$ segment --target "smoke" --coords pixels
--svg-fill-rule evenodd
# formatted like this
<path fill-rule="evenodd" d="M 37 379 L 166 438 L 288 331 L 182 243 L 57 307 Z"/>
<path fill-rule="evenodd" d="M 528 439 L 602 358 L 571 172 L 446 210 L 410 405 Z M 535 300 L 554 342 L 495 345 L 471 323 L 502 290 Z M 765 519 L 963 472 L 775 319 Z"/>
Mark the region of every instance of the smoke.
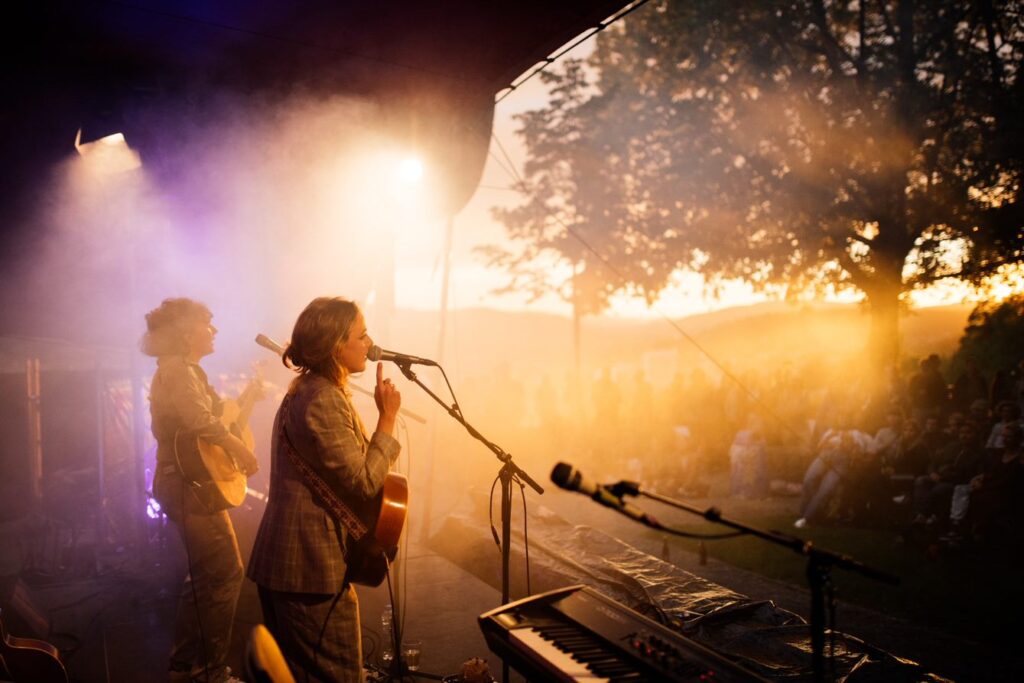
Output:
<path fill-rule="evenodd" d="M 416 232 L 432 213 L 423 207 L 433 195 L 432 188 L 411 185 L 399 172 L 409 153 L 388 131 L 377 105 L 350 98 L 294 95 L 287 98 L 223 96 L 199 114 L 186 102 L 134 112 L 151 131 L 142 150 L 142 168 L 117 172 L 87 156 L 71 153 L 42 191 L 33 223 L 37 230 L 30 255 L 19 266 L 19 283 L 29 303 L 15 314 L 19 327 L 44 335 L 124 347 L 133 346 L 143 330 L 143 314 L 170 296 L 189 296 L 209 304 L 220 331 L 221 350 L 237 351 L 261 330 L 285 340 L 298 311 L 314 296 L 343 295 L 361 302 L 374 301 L 367 318 L 383 323 L 394 307 L 393 248 L 399 230 Z"/>

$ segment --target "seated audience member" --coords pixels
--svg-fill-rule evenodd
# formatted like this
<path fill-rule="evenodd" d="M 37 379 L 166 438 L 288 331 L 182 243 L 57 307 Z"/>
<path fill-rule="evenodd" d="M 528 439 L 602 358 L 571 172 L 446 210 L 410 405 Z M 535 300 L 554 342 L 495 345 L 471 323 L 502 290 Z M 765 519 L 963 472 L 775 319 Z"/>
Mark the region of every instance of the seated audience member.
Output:
<path fill-rule="evenodd" d="M 1005 446 L 997 453 L 989 453 L 983 471 L 972 478 L 969 483 L 955 486 L 951 511 L 952 532 L 943 539 L 954 544 L 964 540 L 965 534 L 976 540 L 1012 542 L 1021 535 L 1021 501 L 1024 494 L 1024 462 L 1021 455 L 1022 445 L 1022 428 L 1017 422 L 1007 422 L 1000 437 Z"/>
<path fill-rule="evenodd" d="M 930 447 L 916 419 L 910 418 L 903 422 L 900 438 L 894 457 L 882 465 L 883 475 L 888 478 L 890 489 L 895 495 L 891 500 L 900 505 L 910 502 L 915 479 L 926 473 L 930 454 L 938 448 L 934 444 Z"/>
<path fill-rule="evenodd" d="M 938 520 L 947 518 L 954 487 L 959 484 L 967 484 L 975 474 L 979 473 L 983 459 L 983 450 L 978 439 L 976 427 L 972 421 L 965 421 L 960 425 L 957 439 L 931 456 L 927 469 L 927 473 L 914 479 L 914 523 L 933 523 Z"/>
<path fill-rule="evenodd" d="M 920 428 L 915 420 L 909 419 L 904 421 L 898 412 L 890 412 L 885 426 L 881 428 L 871 441 L 870 448 L 858 466 L 851 469 L 849 490 L 852 489 L 852 495 L 846 500 L 849 510 L 855 518 L 878 521 L 891 517 L 893 503 L 900 504 L 906 501 L 906 489 L 913 484 L 913 475 L 924 473 L 928 455 L 922 444 Z"/>
<path fill-rule="evenodd" d="M 965 414 L 959 411 L 952 411 L 947 416 L 945 425 L 943 429 L 944 436 L 943 443 L 947 443 L 958 438 L 960 427 L 966 419 Z"/>
<path fill-rule="evenodd" d="M 760 498 L 765 495 L 767 488 L 766 461 L 766 443 L 762 428 L 762 420 L 758 415 L 752 413 L 748 416 L 746 426 L 737 432 L 729 450 L 729 455 L 731 468 L 730 487 L 731 495 L 746 498 Z"/>
<path fill-rule="evenodd" d="M 929 453 L 933 453 L 948 442 L 948 436 L 943 428 L 941 418 L 935 414 L 925 417 L 923 424 L 921 435 L 921 439 L 922 445 Z"/>
<path fill-rule="evenodd" d="M 806 471 L 803 482 L 803 490 L 799 517 L 793 525 L 797 528 L 805 528 L 807 524 L 824 516 L 827 511 L 826 505 L 832 501 L 840 486 L 848 477 L 854 463 L 858 463 L 868 451 L 872 442 L 871 437 L 863 432 L 849 427 L 849 419 L 845 416 L 836 421 L 836 426 L 825 431 L 817 446 L 817 455 Z"/>
<path fill-rule="evenodd" d="M 876 433 L 873 438 L 870 450 L 881 462 L 888 462 L 894 459 L 899 446 L 901 432 L 902 416 L 897 410 L 891 410 L 885 414 L 885 423 Z"/>
<path fill-rule="evenodd" d="M 902 477 L 910 477 L 910 482 L 915 477 L 926 472 L 929 455 L 929 448 L 937 448 L 937 444 L 929 444 L 917 420 L 910 418 L 902 423 L 899 441 L 891 459 L 883 463 L 883 468 L 887 470 L 887 474 L 897 482 Z"/>
<path fill-rule="evenodd" d="M 987 399 L 977 399 L 971 405 L 967 418 L 974 422 L 980 439 L 983 441 L 990 432 L 996 420 L 990 408 L 990 405 Z"/>
<path fill-rule="evenodd" d="M 1009 424 L 1016 424 L 1020 427 L 1020 408 L 1015 402 L 1006 400 L 1000 403 L 997 408 L 997 413 L 998 421 L 992 426 L 985 445 L 987 449 L 1003 449 L 1004 445 L 1003 440 L 1005 427 Z"/>

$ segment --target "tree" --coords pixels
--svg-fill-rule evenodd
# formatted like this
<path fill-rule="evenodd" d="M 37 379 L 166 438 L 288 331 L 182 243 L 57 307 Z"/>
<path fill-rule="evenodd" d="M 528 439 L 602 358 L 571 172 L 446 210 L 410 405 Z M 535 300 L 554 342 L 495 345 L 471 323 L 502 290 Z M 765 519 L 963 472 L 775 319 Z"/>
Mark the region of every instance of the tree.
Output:
<path fill-rule="evenodd" d="M 1021 110 L 1022 9 L 1017 2 L 953 0 L 945 2 L 818 0 L 659 1 L 646 6 L 600 34 L 588 61 L 571 60 L 543 76 L 553 92 L 549 106 L 520 115 L 520 132 L 528 151 L 520 205 L 494 211 L 519 247 L 488 252 L 492 263 L 511 270 L 510 286 L 538 293 L 554 288 L 589 310 L 600 310 L 614 291 L 627 290 L 654 300 L 680 268 L 700 270 L 713 286 L 729 278 L 743 278 L 758 288 L 790 297 L 851 288 L 862 292 L 872 312 L 872 346 L 883 361 L 896 359 L 898 309 L 907 292 L 944 278 L 961 277 L 976 282 L 1022 259 L 1024 217 L 1019 201 L 1024 156 L 1016 113 Z M 575 277 L 556 279 L 551 260 L 567 263 Z"/>
<path fill-rule="evenodd" d="M 968 360 L 973 360 L 985 376 L 992 377 L 997 372 L 1015 369 L 1024 356 L 1024 295 L 1018 295 L 997 303 L 987 302 L 980 304 L 972 311 L 958 348 L 951 362 L 953 369 L 958 371 L 964 367 Z"/>

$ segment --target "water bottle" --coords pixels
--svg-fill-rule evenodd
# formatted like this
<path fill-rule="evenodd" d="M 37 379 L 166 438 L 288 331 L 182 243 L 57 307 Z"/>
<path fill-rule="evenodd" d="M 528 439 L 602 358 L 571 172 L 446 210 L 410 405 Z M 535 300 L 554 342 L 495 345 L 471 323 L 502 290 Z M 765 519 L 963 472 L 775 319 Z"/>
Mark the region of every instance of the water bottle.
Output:
<path fill-rule="evenodd" d="M 390 604 L 385 606 L 381 615 L 382 635 L 382 644 L 381 659 L 385 667 L 390 665 L 394 657 L 394 637 L 392 627 L 392 609 Z"/>

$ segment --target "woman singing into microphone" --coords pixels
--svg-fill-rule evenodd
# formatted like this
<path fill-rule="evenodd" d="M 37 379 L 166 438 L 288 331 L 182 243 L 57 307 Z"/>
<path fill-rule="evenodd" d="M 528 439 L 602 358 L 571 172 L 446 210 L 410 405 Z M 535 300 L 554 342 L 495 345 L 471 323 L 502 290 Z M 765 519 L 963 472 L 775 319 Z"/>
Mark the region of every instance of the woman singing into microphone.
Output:
<path fill-rule="evenodd" d="M 381 364 L 377 364 L 375 399 L 379 415 L 375 431 L 368 436 L 347 389 L 348 374 L 365 371 L 371 341 L 360 308 L 346 299 L 321 297 L 312 301 L 299 316 L 282 361 L 298 373 L 275 417 L 269 502 L 256 538 L 247 574 L 258 586 L 265 622 L 280 646 L 297 681 L 359 682 L 364 680 L 358 603 L 354 588 L 345 582 L 348 530 L 327 511 L 323 498 L 313 492 L 308 468 L 344 502 L 355 507 L 377 495 L 401 447 L 392 435 L 402 398 L 390 379 L 384 379 Z"/>

